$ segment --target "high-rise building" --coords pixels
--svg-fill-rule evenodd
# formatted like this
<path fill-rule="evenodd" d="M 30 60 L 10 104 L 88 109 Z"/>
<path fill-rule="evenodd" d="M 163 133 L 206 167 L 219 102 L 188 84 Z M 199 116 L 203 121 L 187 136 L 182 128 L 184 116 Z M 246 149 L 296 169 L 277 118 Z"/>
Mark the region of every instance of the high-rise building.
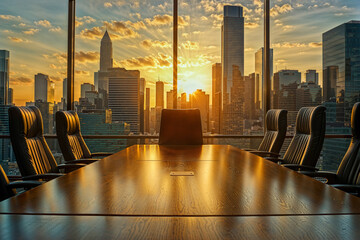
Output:
<path fill-rule="evenodd" d="M 144 110 L 145 92 L 146 83 L 145 78 L 140 78 L 140 83 L 139 90 L 140 90 L 139 94 L 140 102 L 140 132 L 143 133 L 144 133 L 145 129 L 145 121 Z"/>
<path fill-rule="evenodd" d="M 112 118 L 114 122 L 118 121 L 123 122 L 130 124 L 130 129 L 132 133 L 138 134 L 140 131 L 140 72 L 137 70 L 127 70 L 123 68 L 116 68 L 117 77 L 111 77 L 109 80 L 109 92 L 108 103 L 109 107 L 112 111 Z"/>
<path fill-rule="evenodd" d="M 211 129 L 209 129 L 210 125 L 209 112 L 209 102 L 210 98 L 208 93 L 207 95 L 204 90 L 203 92 L 201 89 L 197 89 L 193 94 L 192 92 L 190 99 L 189 99 L 191 107 L 192 108 L 197 108 L 200 110 L 202 125 L 203 132 L 207 132 Z"/>
<path fill-rule="evenodd" d="M 109 35 L 107 31 L 106 30 L 101 41 L 100 52 L 100 71 L 104 72 L 108 71 L 108 69 L 113 67 L 113 53 L 112 42 Z"/>
<path fill-rule="evenodd" d="M 316 106 L 321 104 L 322 100 L 322 94 L 321 96 L 322 91 L 321 87 L 313 81 L 308 81 L 310 82 L 302 82 L 298 87 L 296 91 L 296 110 L 298 110 L 302 107 Z"/>
<path fill-rule="evenodd" d="M 43 102 L 52 102 L 54 101 L 54 97 L 55 85 L 51 80 L 50 82 L 49 76 L 41 73 L 39 73 L 35 75 L 35 96 L 34 98 L 35 102 L 39 100 Z"/>
<path fill-rule="evenodd" d="M 301 73 L 297 70 L 282 70 L 274 74 L 273 81 L 273 108 L 278 109 L 276 108 L 285 109 L 291 111 L 297 111 L 296 106 L 296 91 L 298 87 L 301 82 Z"/>
<path fill-rule="evenodd" d="M 164 82 L 160 81 L 157 81 L 156 84 L 156 107 L 159 107 L 164 108 Z"/>
<path fill-rule="evenodd" d="M 13 105 L 14 104 L 13 101 L 13 97 L 14 95 L 13 90 L 14 89 L 10 88 L 8 90 L 8 103 L 9 105 Z"/>
<path fill-rule="evenodd" d="M 338 80 L 339 71 L 339 67 L 337 66 L 327 66 L 327 67 L 323 69 L 323 101 L 328 101 L 332 98 L 336 98 L 336 84 Z"/>
<path fill-rule="evenodd" d="M 243 8 L 239 6 L 230 6 L 226 5 L 224 8 L 224 15 L 221 30 L 221 50 L 222 72 L 222 103 L 223 117 L 220 124 L 222 128 L 221 132 L 229 134 L 242 134 L 242 127 L 235 125 L 240 124 L 239 121 L 242 117 L 242 112 L 237 110 L 244 102 L 236 102 L 243 100 L 240 96 L 237 96 L 238 93 L 235 89 L 239 87 L 235 85 L 236 79 L 233 75 L 235 67 L 239 73 L 240 79 L 244 74 L 244 25 Z"/>
<path fill-rule="evenodd" d="M 81 98 L 85 98 L 85 93 L 88 91 L 95 91 L 95 86 L 92 84 L 88 83 L 85 83 L 81 84 Z"/>
<path fill-rule="evenodd" d="M 263 101 L 264 97 L 263 95 L 264 77 L 263 73 L 264 69 L 264 49 L 262 46 L 255 54 L 255 74 L 258 74 L 259 76 L 259 81 L 255 82 L 258 83 L 258 86 L 256 86 L 256 89 L 258 89 L 257 97 L 256 102 L 257 100 L 260 109 L 263 109 Z M 270 79 L 273 79 L 273 49 L 270 49 Z"/>
<path fill-rule="evenodd" d="M 256 74 L 254 73 L 253 73 L 248 76 L 245 76 L 244 81 L 244 90 L 245 94 L 244 101 L 244 118 L 247 119 L 256 119 L 255 99 L 255 89 L 256 77 L 255 79 Z"/>
<path fill-rule="evenodd" d="M 326 134 L 350 134 L 351 114 L 352 108 L 355 103 L 360 101 L 360 53 L 359 49 L 360 35 L 360 21 L 349 21 L 338 26 L 322 34 L 322 39 L 323 53 L 322 57 L 323 69 L 323 98 L 325 106 L 333 108 L 333 119 L 327 119 Z M 336 167 L 339 163 L 340 155 L 344 154 L 348 146 L 349 142 L 342 139 L 330 139 L 324 142 L 323 154 L 325 166 L 332 166 Z"/>
<path fill-rule="evenodd" d="M 222 68 L 221 63 L 216 63 L 212 65 L 212 117 L 213 127 L 212 132 L 215 133 L 220 133 L 221 127 L 220 128 L 221 116 L 221 110 L 222 86 L 221 87 L 222 81 Z"/>
<path fill-rule="evenodd" d="M 305 74 L 306 78 L 306 82 L 312 82 L 316 84 L 317 86 L 318 84 L 318 72 L 317 74 L 316 70 L 307 70 Z"/>
<path fill-rule="evenodd" d="M 94 80 L 95 90 L 99 91 L 100 93 L 100 89 L 106 90 L 108 93 L 108 82 L 110 77 L 114 77 L 115 76 L 110 76 L 106 73 L 109 72 L 113 67 L 113 53 L 112 42 L 110 37 L 107 31 L 106 30 L 101 41 L 100 50 L 100 69 L 99 71 L 94 73 Z"/>
<path fill-rule="evenodd" d="M 332 74 L 324 73 L 329 67 L 338 68 L 337 72 L 335 98 L 336 96 L 336 121 L 343 122 L 345 126 L 350 126 L 351 113 L 352 107 L 354 103 L 360 101 L 360 53 L 359 49 L 360 35 L 360 21 L 350 21 L 340 25 L 324 33 L 322 37 L 323 41 L 323 65 L 324 77 L 323 81 L 324 93 L 332 92 L 332 82 L 327 80 L 334 80 L 334 77 L 328 77 L 335 74 L 335 69 Z M 324 99 L 326 102 L 328 99 L 331 95 Z"/>
<path fill-rule="evenodd" d="M 167 98 L 166 103 L 167 101 L 166 108 L 169 109 L 173 109 L 173 90 L 171 90 L 167 92 L 166 95 L 166 100 Z M 180 109 L 180 106 L 179 107 Z"/>
<path fill-rule="evenodd" d="M 145 113 L 145 127 L 144 131 L 148 133 L 150 133 L 150 88 L 146 88 L 146 99 L 145 106 L 146 104 Z"/>
<path fill-rule="evenodd" d="M 0 105 L 7 105 L 8 98 L 9 80 L 10 56 L 10 52 L 6 50 L 0 50 Z"/>

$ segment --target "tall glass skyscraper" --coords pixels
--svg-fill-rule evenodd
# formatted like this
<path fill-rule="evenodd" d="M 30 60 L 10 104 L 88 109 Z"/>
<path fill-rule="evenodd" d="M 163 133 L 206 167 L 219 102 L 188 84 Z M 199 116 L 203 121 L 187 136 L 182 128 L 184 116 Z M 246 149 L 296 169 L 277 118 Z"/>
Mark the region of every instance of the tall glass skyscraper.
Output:
<path fill-rule="evenodd" d="M 354 103 L 360 101 L 360 21 L 349 21 L 323 33 L 323 90 L 324 104 L 332 113 L 332 118 L 327 118 L 327 134 L 351 134 L 350 127 L 351 113 Z M 336 167 L 340 161 L 350 142 L 343 139 L 328 139 L 324 144 L 324 165 Z"/>
<path fill-rule="evenodd" d="M 10 55 L 9 51 L 5 50 L 0 50 L 0 105 L 6 105 L 7 103 L 8 98 L 9 80 L 9 55 Z"/>
<path fill-rule="evenodd" d="M 221 121 L 222 129 L 222 133 L 237 134 L 242 134 L 242 126 L 243 98 L 243 94 L 238 91 L 241 87 L 243 81 L 242 77 L 244 76 L 244 25 L 243 8 L 239 6 L 224 6 L 224 16 L 221 28 L 221 50 L 222 72 L 222 94 L 223 100 L 222 104 L 223 116 Z M 232 75 L 235 73 L 236 76 Z"/>

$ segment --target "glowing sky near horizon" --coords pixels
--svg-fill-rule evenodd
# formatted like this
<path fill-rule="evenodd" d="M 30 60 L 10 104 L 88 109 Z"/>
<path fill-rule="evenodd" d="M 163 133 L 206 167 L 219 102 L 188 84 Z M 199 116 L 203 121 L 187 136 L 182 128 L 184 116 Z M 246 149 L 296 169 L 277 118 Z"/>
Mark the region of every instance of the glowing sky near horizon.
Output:
<path fill-rule="evenodd" d="M 99 69 L 99 57 L 100 41 L 105 29 L 109 30 L 113 42 L 115 66 L 139 70 L 151 89 L 152 103 L 155 92 L 155 82 L 159 79 L 166 82 L 165 88 L 167 92 L 172 86 L 172 1 L 156 0 L 129 1 L 123 0 L 118 1 L 77 0 L 76 7 L 77 22 L 76 35 L 76 56 L 75 99 L 80 96 L 80 84 L 86 82 L 93 83 L 93 73 Z M 14 100 L 17 106 L 34 99 L 34 74 L 41 73 L 49 75 L 56 84 L 55 98 L 58 102 L 62 96 L 62 81 L 66 76 L 67 12 L 67 1 L 32 0 L 31 4 L 26 0 L 13 0 L 0 2 L 0 49 L 10 50 L 10 85 L 14 90 Z M 211 65 L 220 61 L 220 46 L 221 40 L 220 29 L 223 5 L 227 4 L 244 6 L 245 22 L 245 75 L 254 72 L 254 54 L 263 44 L 263 27 L 262 22 L 263 6 L 261 0 L 233 0 L 227 1 L 205 0 L 179 0 L 179 91 L 190 93 L 200 88 L 211 94 Z M 338 25 L 351 20 L 360 20 L 360 2 L 356 0 L 318 0 L 274 0 L 271 5 L 271 45 L 274 49 L 274 72 L 283 69 L 297 69 L 303 73 L 308 69 L 316 69 L 320 74 L 321 80 L 322 51 L 321 47 L 322 33 Z"/>

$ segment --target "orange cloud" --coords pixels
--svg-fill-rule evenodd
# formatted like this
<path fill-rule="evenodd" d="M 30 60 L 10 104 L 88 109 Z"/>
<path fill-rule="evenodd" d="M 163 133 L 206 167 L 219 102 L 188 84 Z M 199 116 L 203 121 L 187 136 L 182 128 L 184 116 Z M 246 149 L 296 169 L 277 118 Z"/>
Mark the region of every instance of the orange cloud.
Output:
<path fill-rule="evenodd" d="M 42 27 L 50 28 L 52 26 L 50 22 L 47 20 L 41 20 L 33 22 L 37 25 L 44 26 Z"/>
<path fill-rule="evenodd" d="M 270 15 L 273 17 L 280 15 L 280 14 L 289 12 L 293 10 L 293 8 L 289 3 L 285 4 L 281 6 L 276 5 L 272 8 L 270 10 Z"/>
<path fill-rule="evenodd" d="M 151 55 L 150 56 L 133 58 L 120 61 L 120 64 L 125 67 L 130 68 L 150 68 L 165 67 L 169 67 L 172 65 L 171 60 L 172 59 L 170 56 L 163 54 L 158 54 L 157 56 Z"/>
<path fill-rule="evenodd" d="M 171 48 L 172 46 L 172 44 L 166 41 L 153 40 L 155 41 L 148 39 L 141 41 L 140 44 L 140 45 L 148 49 L 152 47 L 167 48 Z"/>
<path fill-rule="evenodd" d="M 31 29 L 23 31 L 24 34 L 29 35 L 33 35 L 38 32 L 39 32 L 39 29 L 31 28 Z"/>
<path fill-rule="evenodd" d="M 10 77 L 10 81 L 11 85 L 31 85 L 29 84 L 33 83 L 33 79 L 30 78 L 25 76 L 18 76 L 14 77 Z"/>
<path fill-rule="evenodd" d="M 92 39 L 92 40 L 95 39 L 100 38 L 102 37 L 104 33 L 102 29 L 99 27 L 94 27 L 90 29 L 87 29 L 87 28 L 81 31 L 80 34 L 83 38 Z"/>
<path fill-rule="evenodd" d="M 10 36 L 7 38 L 14 42 L 18 43 L 23 42 L 30 42 L 28 40 L 15 37 L 10 37 Z"/>

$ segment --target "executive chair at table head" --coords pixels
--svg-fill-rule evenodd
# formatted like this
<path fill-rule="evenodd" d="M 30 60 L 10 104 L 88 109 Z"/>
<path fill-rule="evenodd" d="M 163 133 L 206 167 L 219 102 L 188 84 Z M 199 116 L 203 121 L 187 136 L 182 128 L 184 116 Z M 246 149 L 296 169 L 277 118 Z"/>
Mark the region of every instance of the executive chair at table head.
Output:
<path fill-rule="evenodd" d="M 323 144 L 325 135 L 326 121 L 326 108 L 321 105 L 314 107 L 304 107 L 300 109 L 297 115 L 296 124 L 296 131 L 294 136 L 288 148 L 283 157 L 282 161 L 287 167 L 292 168 L 296 167 L 298 165 L 304 166 L 315 167 L 322 149 Z"/>
<path fill-rule="evenodd" d="M 43 179 L 49 179 L 57 177 L 61 175 L 59 172 L 60 169 L 73 170 L 84 165 L 70 165 L 66 166 L 62 165 L 58 165 L 53 156 L 43 135 L 43 125 L 42 116 L 39 109 L 35 106 L 25 107 L 18 107 L 14 106 L 9 108 L 9 126 L 11 142 L 21 174 L 24 178 L 31 179 L 39 179 L 41 175 Z"/>
<path fill-rule="evenodd" d="M 57 111 L 56 114 L 56 132 L 58 140 L 59 145 L 63 155 L 66 162 L 77 163 L 89 163 L 99 160 L 97 159 L 91 159 L 92 157 L 97 156 L 104 156 L 111 155 L 111 153 L 91 153 L 84 140 L 81 133 L 80 126 L 80 121 L 77 113 L 73 111 Z"/>
<path fill-rule="evenodd" d="M 176 109 L 163 109 L 162 111 L 159 138 L 159 145 L 199 145 L 203 144 L 202 128 L 200 110 L 198 109 L 174 110 Z"/>

